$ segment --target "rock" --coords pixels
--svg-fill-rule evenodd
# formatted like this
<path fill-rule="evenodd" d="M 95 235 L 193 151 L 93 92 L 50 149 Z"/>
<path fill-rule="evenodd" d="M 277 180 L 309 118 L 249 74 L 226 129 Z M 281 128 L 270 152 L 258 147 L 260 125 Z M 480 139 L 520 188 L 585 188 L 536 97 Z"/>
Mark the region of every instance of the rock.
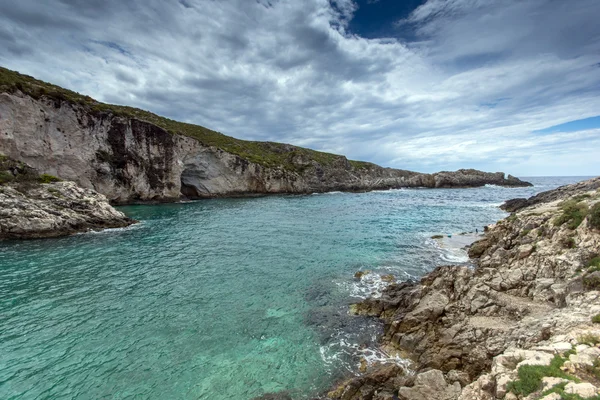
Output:
<path fill-rule="evenodd" d="M 385 393 L 392 394 L 396 385 L 396 381 L 403 373 L 403 369 L 397 365 L 393 364 L 389 364 L 379 366 L 361 376 L 349 379 L 327 394 L 327 398 L 338 400 L 355 400 L 372 399 L 376 392 L 380 397 Z"/>
<path fill-rule="evenodd" d="M 550 365 L 554 357 L 554 355 L 543 352 L 532 352 L 532 354 L 526 359 L 522 361 L 517 364 L 516 369 L 522 366 L 527 365 L 538 365 L 543 366 Z"/>
<path fill-rule="evenodd" d="M 598 390 L 595 386 L 588 382 L 581 383 L 569 382 L 565 387 L 565 393 L 578 395 L 585 399 L 596 396 L 598 394 Z"/>
<path fill-rule="evenodd" d="M 507 393 L 507 387 L 510 382 L 514 381 L 514 377 L 513 377 L 508 374 L 503 374 L 496 377 L 496 389 L 495 393 L 497 398 L 504 398 Z"/>
<path fill-rule="evenodd" d="M 448 296 L 436 291 L 424 297 L 414 311 L 410 312 L 410 317 L 414 318 L 421 321 L 426 320 L 434 320 L 438 317 L 443 313 L 444 309 L 449 302 Z"/>
<path fill-rule="evenodd" d="M 450 370 L 446 375 L 446 379 L 450 384 L 457 382 L 463 387 L 467 385 L 470 383 L 470 379 L 468 374 L 462 371 L 454 370 Z"/>
<path fill-rule="evenodd" d="M 566 379 L 554 377 L 544 377 L 542 380 L 542 391 L 545 391 L 565 382 L 569 382 Z"/>
<path fill-rule="evenodd" d="M 591 354 L 581 353 L 576 354 L 569 355 L 569 361 L 575 369 L 582 369 L 588 366 L 590 367 L 594 365 L 595 360 L 599 358 L 597 355 L 595 356 Z"/>
<path fill-rule="evenodd" d="M 36 184 L 24 187 L 5 185 L 0 186 L 0 239 L 27 239 L 63 236 L 85 231 L 128 226 L 136 222 L 112 207 L 104 196 L 92 190 L 79 188 L 74 182 L 55 182 L 44 184 Z"/>
<path fill-rule="evenodd" d="M 489 246 L 488 242 L 486 239 L 482 239 L 471 244 L 468 251 L 469 257 L 476 258 L 481 257 L 481 256 Z"/>
<path fill-rule="evenodd" d="M 559 394 L 555 393 L 552 393 L 548 395 L 541 398 L 541 400 L 561 400 L 562 398 Z M 516 397 L 515 398 L 516 400 Z"/>
<path fill-rule="evenodd" d="M 520 247 L 519 252 L 518 258 L 521 259 L 525 258 L 532 254 L 533 250 L 534 252 L 534 247 L 531 245 L 527 244 Z"/>
<path fill-rule="evenodd" d="M 404 400 L 456 400 L 461 392 L 460 384 L 457 382 L 451 385 L 447 384 L 441 371 L 437 370 L 431 370 L 429 371 L 418 374 L 412 387 L 401 387 L 398 391 L 398 398 Z"/>
<path fill-rule="evenodd" d="M 360 280 L 366 275 L 370 274 L 372 272 L 369 270 L 365 270 L 363 271 L 359 271 L 355 272 L 354 277 L 355 279 Z"/>

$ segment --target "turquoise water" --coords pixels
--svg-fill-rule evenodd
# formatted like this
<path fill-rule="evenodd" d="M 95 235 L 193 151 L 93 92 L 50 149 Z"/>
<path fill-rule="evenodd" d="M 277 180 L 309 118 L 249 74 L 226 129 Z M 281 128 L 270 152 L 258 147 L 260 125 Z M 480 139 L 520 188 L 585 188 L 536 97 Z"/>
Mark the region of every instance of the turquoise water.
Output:
<path fill-rule="evenodd" d="M 363 286 L 352 278 L 359 268 L 393 274 L 402 279 L 420 276 L 438 264 L 464 261 L 461 255 L 437 249 L 429 238 L 432 234 L 471 231 L 506 216 L 496 205 L 509 198 L 524 197 L 580 178 L 532 178 L 537 187 L 518 189 L 499 188 L 398 190 L 357 194 L 341 193 L 314 195 L 212 200 L 180 204 L 121 207 L 124 212 L 142 222 L 134 227 L 57 239 L 0 243 L 0 399 L 247 399 L 269 392 L 288 390 L 295 399 L 317 394 L 342 375 L 356 371 L 358 345 L 373 345 L 380 327 L 372 320 L 347 316 L 347 303 L 376 289 L 377 285 Z"/>

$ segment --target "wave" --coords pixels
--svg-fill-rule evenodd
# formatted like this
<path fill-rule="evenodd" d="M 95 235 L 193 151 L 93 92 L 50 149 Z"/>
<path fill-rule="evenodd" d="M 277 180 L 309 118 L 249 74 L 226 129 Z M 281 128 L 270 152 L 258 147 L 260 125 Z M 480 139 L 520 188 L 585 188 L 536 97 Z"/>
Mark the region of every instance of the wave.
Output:
<path fill-rule="evenodd" d="M 344 192 L 340 191 L 332 191 L 328 192 L 318 192 L 312 193 L 310 194 L 314 196 L 321 195 L 332 195 L 345 194 Z"/>
<path fill-rule="evenodd" d="M 378 364 L 396 364 L 408 371 L 411 361 L 396 354 L 390 354 L 380 347 L 376 345 L 378 337 L 375 334 L 371 339 L 372 345 L 366 346 L 353 342 L 348 335 L 339 332 L 336 339 L 332 342 L 326 345 L 320 346 L 320 352 L 321 358 L 326 365 L 336 366 L 340 365 L 349 372 L 359 376 L 359 370 Z"/>
<path fill-rule="evenodd" d="M 130 231 L 142 228 L 144 224 L 142 220 L 136 223 L 125 227 L 111 228 L 107 228 L 100 230 L 91 230 L 83 232 L 79 232 L 75 234 L 77 235 L 98 234 L 109 234 Z"/>

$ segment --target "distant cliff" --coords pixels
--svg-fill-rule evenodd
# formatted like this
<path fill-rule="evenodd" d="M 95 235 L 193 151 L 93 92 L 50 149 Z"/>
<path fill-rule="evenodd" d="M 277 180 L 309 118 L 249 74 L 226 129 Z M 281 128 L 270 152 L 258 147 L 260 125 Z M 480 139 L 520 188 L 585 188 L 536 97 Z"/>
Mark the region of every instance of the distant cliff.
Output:
<path fill-rule="evenodd" d="M 427 187 L 431 188 L 472 187 L 488 184 L 507 186 L 526 186 L 530 184 L 503 173 L 486 173 L 475 170 L 463 170 L 430 174 L 381 167 L 371 163 L 348 160 L 344 157 L 280 143 L 242 141 L 196 125 L 180 123 L 137 109 L 100 103 L 90 98 L 0 67 L 0 153 L 24 162 L 41 171 L 74 181 L 83 187 L 93 189 L 105 195 L 113 204 L 149 201 L 173 201 L 182 198 L 204 198 L 279 193 L 304 193 L 334 191 L 360 191 L 406 187 Z"/>

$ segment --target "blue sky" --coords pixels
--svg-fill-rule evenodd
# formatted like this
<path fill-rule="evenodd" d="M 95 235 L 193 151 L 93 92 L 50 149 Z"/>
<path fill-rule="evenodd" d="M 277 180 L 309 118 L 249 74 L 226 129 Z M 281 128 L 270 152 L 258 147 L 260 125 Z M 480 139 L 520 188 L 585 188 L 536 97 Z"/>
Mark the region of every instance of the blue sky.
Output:
<path fill-rule="evenodd" d="M 239 138 L 286 142 L 389 166 L 427 172 L 471 167 L 523 176 L 542 175 L 600 175 L 600 47 L 599 0 L 503 0 L 253 0 L 45 0 L 0 0 L 0 65 L 88 94 L 102 101 L 140 107 L 179 120 L 200 124 Z"/>

